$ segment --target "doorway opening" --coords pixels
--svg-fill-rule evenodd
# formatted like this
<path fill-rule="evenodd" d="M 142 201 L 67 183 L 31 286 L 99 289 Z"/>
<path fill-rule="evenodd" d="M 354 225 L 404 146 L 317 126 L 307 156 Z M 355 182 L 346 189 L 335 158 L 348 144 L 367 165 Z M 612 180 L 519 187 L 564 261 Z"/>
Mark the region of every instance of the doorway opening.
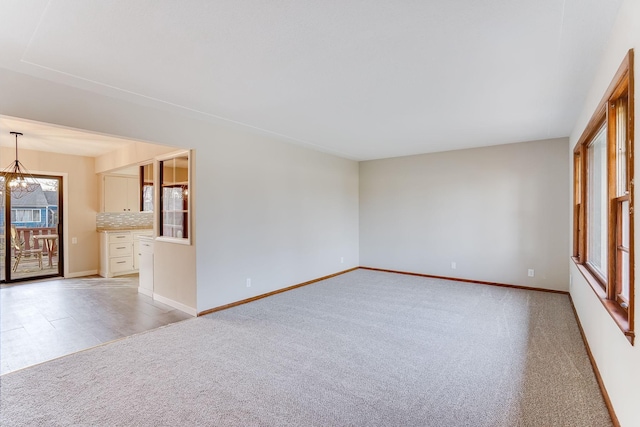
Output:
<path fill-rule="evenodd" d="M 33 191 L 16 196 L 12 191 L 5 191 L 4 177 L 0 177 L 0 186 L 2 193 L 0 200 L 0 282 L 11 283 L 15 282 L 63 276 L 63 231 L 62 227 L 63 210 L 62 177 L 47 175 L 33 175 L 35 179 Z"/>

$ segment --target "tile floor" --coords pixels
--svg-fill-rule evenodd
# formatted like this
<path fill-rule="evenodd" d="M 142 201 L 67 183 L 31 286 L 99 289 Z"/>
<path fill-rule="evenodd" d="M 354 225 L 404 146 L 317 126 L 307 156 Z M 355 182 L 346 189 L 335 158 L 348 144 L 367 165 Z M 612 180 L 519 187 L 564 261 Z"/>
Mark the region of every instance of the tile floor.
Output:
<path fill-rule="evenodd" d="M 59 279 L 7 285 L 3 284 L 0 288 L 0 375 L 13 371 L 114 340 L 190 318 L 187 314 L 155 301 L 137 292 L 138 275 L 106 279 L 96 276 L 72 279 Z"/>

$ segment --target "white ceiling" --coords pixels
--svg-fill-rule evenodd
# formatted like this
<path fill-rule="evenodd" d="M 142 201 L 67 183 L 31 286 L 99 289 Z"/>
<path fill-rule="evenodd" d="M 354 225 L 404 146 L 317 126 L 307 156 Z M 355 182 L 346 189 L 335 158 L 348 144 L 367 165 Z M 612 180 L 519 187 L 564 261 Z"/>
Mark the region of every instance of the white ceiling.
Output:
<path fill-rule="evenodd" d="M 16 140 L 14 135 L 9 134 L 13 131 L 23 133 L 23 135 L 18 137 L 18 150 L 33 150 L 47 152 L 53 152 L 79 156 L 96 157 L 133 143 L 133 141 L 93 133 L 89 133 L 73 129 L 37 122 L 4 116 L 0 116 L 0 146 L 7 147 L 15 147 Z M 0 168 L 4 168 L 9 163 L 9 159 L 3 159 Z"/>
<path fill-rule="evenodd" d="M 366 2 L 337 0 L 310 1 L 208 0 L 110 0 L 89 2 L 85 0 L 1 0 L 0 5 L 0 66 L 136 102 L 155 103 L 212 121 L 229 120 L 347 157 L 361 160 L 568 136 L 580 111 L 621 0 L 371 0 Z"/>

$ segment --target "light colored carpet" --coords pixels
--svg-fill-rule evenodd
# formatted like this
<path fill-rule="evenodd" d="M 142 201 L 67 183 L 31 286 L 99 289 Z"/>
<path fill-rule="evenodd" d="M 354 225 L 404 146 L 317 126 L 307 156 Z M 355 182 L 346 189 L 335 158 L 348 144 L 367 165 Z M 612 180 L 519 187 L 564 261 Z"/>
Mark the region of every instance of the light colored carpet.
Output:
<path fill-rule="evenodd" d="M 201 318 L 189 320 L 0 377 L 0 424 L 8 426 L 133 426 L 213 425 L 218 426 L 603 426 L 611 425 L 566 295 L 460 283 L 363 270 L 358 270 L 341 276 Z"/>

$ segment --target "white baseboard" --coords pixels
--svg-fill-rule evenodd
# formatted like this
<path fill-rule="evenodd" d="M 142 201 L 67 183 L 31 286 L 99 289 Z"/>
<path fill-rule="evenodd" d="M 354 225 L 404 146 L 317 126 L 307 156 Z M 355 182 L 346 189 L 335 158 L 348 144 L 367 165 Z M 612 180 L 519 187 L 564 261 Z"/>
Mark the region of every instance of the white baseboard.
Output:
<path fill-rule="evenodd" d="M 147 289 L 140 287 L 138 287 L 138 293 L 140 293 L 148 296 L 153 298 L 154 295 L 152 290 Z"/>
<path fill-rule="evenodd" d="M 98 270 L 88 270 L 90 271 L 86 271 L 69 273 L 64 277 L 66 278 L 74 278 L 88 276 L 96 275 L 98 274 Z"/>
<path fill-rule="evenodd" d="M 192 316 L 197 317 L 197 309 L 189 307 L 183 304 L 157 294 L 158 293 L 153 293 L 153 299 L 157 301 L 170 306 L 186 313 Z"/>

